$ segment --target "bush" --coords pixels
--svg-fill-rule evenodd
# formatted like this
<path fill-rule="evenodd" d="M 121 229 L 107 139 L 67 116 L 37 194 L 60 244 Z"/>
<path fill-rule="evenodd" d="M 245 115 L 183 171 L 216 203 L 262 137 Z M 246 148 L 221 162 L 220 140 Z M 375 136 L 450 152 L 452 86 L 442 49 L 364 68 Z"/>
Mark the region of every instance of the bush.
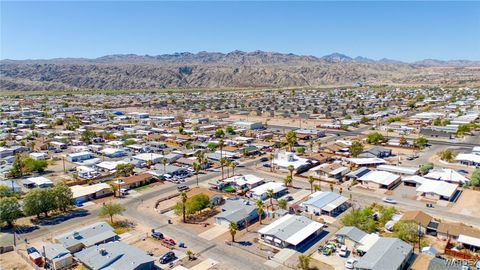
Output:
<path fill-rule="evenodd" d="M 197 194 L 188 199 L 185 204 L 186 214 L 191 215 L 196 213 L 208 207 L 210 203 L 210 199 L 208 195 L 202 194 Z M 179 202 L 175 205 L 174 210 L 175 214 L 180 215 L 182 214 L 182 208 L 183 210 L 182 204 L 183 203 Z"/>
<path fill-rule="evenodd" d="M 367 138 L 367 142 L 371 144 L 377 144 L 385 141 L 385 139 L 383 135 L 377 132 L 373 132 L 373 133 L 368 134 Z"/>

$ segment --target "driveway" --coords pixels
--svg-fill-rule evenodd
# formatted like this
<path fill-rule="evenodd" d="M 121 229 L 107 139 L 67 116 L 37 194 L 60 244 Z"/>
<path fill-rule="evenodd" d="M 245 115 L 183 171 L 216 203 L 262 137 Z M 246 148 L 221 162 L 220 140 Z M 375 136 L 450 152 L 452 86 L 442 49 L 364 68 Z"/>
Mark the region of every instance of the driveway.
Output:
<path fill-rule="evenodd" d="M 199 237 L 203 238 L 209 241 L 214 239 L 227 232 L 228 232 L 228 228 L 224 226 L 220 225 L 217 224 L 210 229 L 200 234 L 199 233 Z"/>

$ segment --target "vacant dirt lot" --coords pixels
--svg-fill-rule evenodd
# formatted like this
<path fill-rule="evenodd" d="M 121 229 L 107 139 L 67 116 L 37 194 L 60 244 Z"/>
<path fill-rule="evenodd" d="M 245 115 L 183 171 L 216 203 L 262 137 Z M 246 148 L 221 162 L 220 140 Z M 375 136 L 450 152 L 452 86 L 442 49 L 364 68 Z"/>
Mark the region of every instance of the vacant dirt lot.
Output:
<path fill-rule="evenodd" d="M 480 215 L 480 208 L 478 207 L 480 204 L 480 191 L 477 191 L 465 189 L 462 194 L 450 211 L 452 212 L 470 216 L 478 218 Z"/>
<path fill-rule="evenodd" d="M 30 265 L 26 263 L 22 257 L 14 251 L 6 253 L 0 255 L 0 265 L 2 269 L 9 270 L 29 270 L 34 268 L 30 266 Z"/>

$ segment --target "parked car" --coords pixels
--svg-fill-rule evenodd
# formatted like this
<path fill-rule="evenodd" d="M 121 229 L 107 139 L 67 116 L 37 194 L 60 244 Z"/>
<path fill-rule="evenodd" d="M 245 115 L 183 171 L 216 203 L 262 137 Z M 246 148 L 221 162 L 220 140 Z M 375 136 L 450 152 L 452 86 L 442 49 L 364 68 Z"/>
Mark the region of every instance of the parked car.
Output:
<path fill-rule="evenodd" d="M 343 257 L 347 257 L 348 251 L 347 247 L 345 246 L 347 245 L 343 245 L 340 247 L 339 256 Z"/>
<path fill-rule="evenodd" d="M 392 204 L 396 204 L 397 203 L 396 200 L 392 199 L 394 198 L 385 197 L 381 199 L 383 200 L 382 201 L 386 203 Z"/>
<path fill-rule="evenodd" d="M 330 255 L 335 252 L 336 248 L 336 245 L 333 243 L 327 243 L 327 244 L 320 248 L 319 250 L 322 254 L 327 256 Z"/>
<path fill-rule="evenodd" d="M 162 233 L 154 230 L 153 228 L 151 231 L 151 234 L 152 238 L 159 240 L 163 239 L 164 237 Z"/>
<path fill-rule="evenodd" d="M 176 243 L 173 239 L 164 237 L 162 240 L 163 243 L 167 245 L 172 246 L 176 245 Z"/>
<path fill-rule="evenodd" d="M 264 162 L 263 167 L 270 168 L 271 167 L 269 163 L 265 163 Z"/>
<path fill-rule="evenodd" d="M 181 186 L 177 186 L 177 190 L 180 192 L 183 192 L 189 190 L 189 187 L 185 185 L 179 185 Z"/>
<path fill-rule="evenodd" d="M 267 157 L 262 157 L 260 160 L 260 162 L 265 162 L 269 161 L 269 158 Z"/>
<path fill-rule="evenodd" d="M 170 251 L 166 253 L 162 256 L 161 256 L 159 260 L 161 264 L 165 264 L 170 262 L 176 258 L 175 254 L 173 253 L 175 252 Z"/>
<path fill-rule="evenodd" d="M 354 258 L 351 258 L 347 260 L 345 264 L 345 267 L 348 269 L 354 269 L 354 267 L 357 262 L 358 261 Z"/>

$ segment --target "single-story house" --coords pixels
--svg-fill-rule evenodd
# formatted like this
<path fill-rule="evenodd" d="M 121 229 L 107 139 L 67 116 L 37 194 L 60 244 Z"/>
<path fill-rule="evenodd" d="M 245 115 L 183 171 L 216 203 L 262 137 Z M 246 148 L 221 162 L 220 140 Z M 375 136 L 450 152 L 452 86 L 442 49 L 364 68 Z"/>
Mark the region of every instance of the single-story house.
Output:
<path fill-rule="evenodd" d="M 70 268 L 74 262 L 73 257 L 70 252 L 66 248 L 59 244 L 48 244 L 44 246 L 44 250 L 45 262 L 51 267 L 48 269 L 58 270 Z"/>
<path fill-rule="evenodd" d="M 1 180 L 0 182 L 0 186 L 4 186 L 7 187 L 9 192 L 15 193 L 19 193 L 21 192 L 21 188 L 20 185 L 18 185 L 16 181 L 12 179 L 8 179 L 10 180 Z"/>
<path fill-rule="evenodd" d="M 275 156 L 272 162 L 273 164 L 283 170 L 287 170 L 289 166 L 294 166 L 292 167 L 296 170 L 302 166 L 308 166 L 312 162 L 307 159 L 298 157 L 295 153 L 285 151 L 281 151 L 276 155 Z"/>
<path fill-rule="evenodd" d="M 236 199 L 227 199 L 224 205 L 221 206 L 221 212 L 215 216 L 215 222 L 220 225 L 228 226 L 233 221 L 239 228 L 243 228 L 246 224 L 244 223 L 250 224 L 254 222 L 258 217 L 258 213 L 255 206 L 254 202 L 248 200 Z"/>
<path fill-rule="evenodd" d="M 44 188 L 53 187 L 53 182 L 49 179 L 45 177 L 41 176 L 37 177 L 33 177 L 27 178 L 22 181 L 23 185 L 28 188 Z"/>
<path fill-rule="evenodd" d="M 90 152 L 86 151 L 83 152 L 73 153 L 68 154 L 67 156 L 67 160 L 71 162 L 80 162 L 86 160 L 91 159 L 95 156 Z"/>
<path fill-rule="evenodd" d="M 378 158 L 347 158 L 345 160 L 355 166 L 362 167 L 374 167 L 379 165 L 386 164 L 386 162 L 384 159 Z"/>
<path fill-rule="evenodd" d="M 423 234 L 426 234 L 430 224 L 433 219 L 433 217 L 429 215 L 422 211 L 416 210 L 412 211 L 408 211 L 404 213 L 400 219 L 402 221 L 413 222 L 419 225 L 420 229 Z"/>
<path fill-rule="evenodd" d="M 48 154 L 43 152 L 32 152 L 34 153 L 30 153 L 29 155 L 32 159 L 39 160 L 46 160 L 48 158 Z"/>
<path fill-rule="evenodd" d="M 418 174 L 418 168 L 410 167 L 404 167 L 400 166 L 388 165 L 384 164 L 386 165 L 380 165 L 375 168 L 380 171 L 384 171 L 394 173 L 400 175 L 414 175 Z"/>
<path fill-rule="evenodd" d="M 401 181 L 401 177 L 398 175 L 383 171 L 372 171 L 368 173 L 359 178 L 358 181 L 365 185 L 372 188 L 379 189 L 381 188 L 386 189 L 391 189 L 395 187 Z"/>
<path fill-rule="evenodd" d="M 437 237 L 441 239 L 446 239 L 450 238 L 454 240 L 458 239 L 460 235 L 464 235 L 477 238 L 480 238 L 480 229 L 477 228 L 472 226 L 467 225 L 463 223 L 459 223 L 443 221 L 439 223 L 437 230 Z"/>
<path fill-rule="evenodd" d="M 424 176 L 425 178 L 433 180 L 443 181 L 447 182 L 460 184 L 464 184 L 470 181 L 470 180 L 455 170 L 451 169 L 444 168 L 442 169 L 434 169 L 432 170 Z"/>
<path fill-rule="evenodd" d="M 347 167 L 345 167 L 338 163 L 324 163 L 309 170 L 309 175 L 310 175 L 316 178 L 322 179 L 326 179 L 331 178 L 340 181 L 344 178 L 343 177 L 351 170 Z"/>
<path fill-rule="evenodd" d="M 356 180 L 366 174 L 370 172 L 370 170 L 366 167 L 360 167 L 359 169 L 352 171 L 345 175 L 346 179 L 349 180 Z"/>
<path fill-rule="evenodd" d="M 274 182 L 268 182 L 249 190 L 248 195 L 252 198 L 256 200 L 260 199 L 261 200 L 265 200 L 268 198 L 267 195 L 267 191 L 269 190 L 273 190 L 273 198 L 277 198 L 281 197 L 287 193 L 288 193 L 288 189 L 283 184 Z"/>
<path fill-rule="evenodd" d="M 350 249 L 354 249 L 368 234 L 365 232 L 353 226 L 344 226 L 339 230 L 335 233 L 335 237 L 340 243 L 344 244 Z"/>
<path fill-rule="evenodd" d="M 128 164 L 127 162 L 123 161 L 103 161 L 94 165 L 98 170 L 104 171 L 110 173 L 112 173 L 116 171 L 116 167 L 121 164 Z"/>
<path fill-rule="evenodd" d="M 300 216 L 288 214 L 267 225 L 258 231 L 260 238 L 265 242 L 276 247 L 285 248 L 289 247 L 295 249 L 301 249 L 303 245 L 316 238 L 322 231 L 323 225 L 304 216 Z"/>
<path fill-rule="evenodd" d="M 254 175 L 250 174 L 247 175 L 233 176 L 222 181 L 243 190 L 244 189 L 250 190 L 265 183 L 264 179 Z"/>
<path fill-rule="evenodd" d="M 97 246 L 91 246 L 81 251 L 74 254 L 74 255 L 86 268 L 94 270 L 106 269 L 117 270 L 147 270 L 156 269 L 154 264 L 155 258 L 146 254 L 146 252 L 135 247 L 126 244 L 122 242 L 111 242 L 107 243 L 104 243 Z"/>
<path fill-rule="evenodd" d="M 96 184 L 84 186 L 78 185 L 71 186 L 70 188 L 73 194 L 73 198 L 76 204 L 80 204 L 87 201 L 100 198 L 111 195 L 113 193 L 110 185 L 105 183 L 100 183 Z"/>
<path fill-rule="evenodd" d="M 458 163 L 463 164 L 469 166 L 480 167 L 480 156 L 479 154 L 467 153 L 459 153 L 455 158 L 455 159 Z"/>
<path fill-rule="evenodd" d="M 148 173 L 140 173 L 142 174 L 125 177 L 119 177 L 114 183 L 120 186 L 120 188 L 128 190 L 137 187 L 145 185 L 156 181 L 156 179 L 152 174 Z"/>
<path fill-rule="evenodd" d="M 355 266 L 355 270 L 400 270 L 408 268 L 412 261 L 413 257 L 413 249 L 411 245 L 397 238 L 382 237 L 375 242 L 375 243 L 368 251 L 366 254 L 361 257 Z"/>
<path fill-rule="evenodd" d="M 362 158 L 381 158 L 390 157 L 392 154 L 392 150 L 390 149 L 385 148 L 377 146 L 364 150 L 361 154 L 360 152 L 359 157 Z"/>
<path fill-rule="evenodd" d="M 151 162 L 152 164 L 156 164 L 161 162 L 163 159 L 164 158 L 163 155 L 154 153 L 140 153 L 142 154 L 138 154 L 132 157 L 135 160 L 141 161 L 142 162 L 147 163 Z"/>
<path fill-rule="evenodd" d="M 55 243 L 58 243 L 68 250 L 72 253 L 82 250 L 84 248 L 93 246 L 102 243 L 104 243 L 116 240 L 118 237 L 114 232 L 111 226 L 105 222 L 98 222 L 70 232 L 58 236 L 54 238 Z"/>
<path fill-rule="evenodd" d="M 347 209 L 349 207 L 348 198 L 344 197 L 337 193 L 331 192 L 327 192 L 317 191 L 309 196 L 309 199 L 300 205 L 305 208 L 306 212 L 311 213 L 317 215 L 321 215 L 325 214 L 331 216 L 336 216 Z"/>
<path fill-rule="evenodd" d="M 100 151 L 104 156 L 111 158 L 116 158 L 124 156 L 127 154 L 123 149 L 119 148 L 105 148 Z"/>
<path fill-rule="evenodd" d="M 233 127 L 238 129 L 255 130 L 263 129 L 264 127 L 263 123 L 259 122 L 251 122 L 241 121 L 237 121 L 232 124 Z"/>

